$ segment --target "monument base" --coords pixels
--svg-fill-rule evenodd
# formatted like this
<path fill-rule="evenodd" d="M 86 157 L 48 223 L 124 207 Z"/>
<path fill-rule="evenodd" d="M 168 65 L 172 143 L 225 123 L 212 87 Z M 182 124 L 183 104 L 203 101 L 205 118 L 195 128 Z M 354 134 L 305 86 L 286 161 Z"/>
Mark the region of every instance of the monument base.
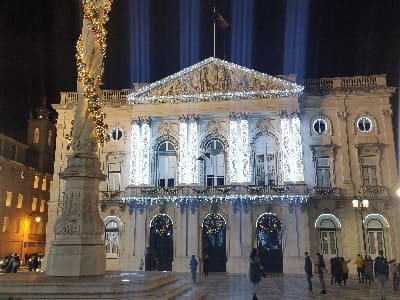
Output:
<path fill-rule="evenodd" d="M 104 244 L 76 244 L 64 243 L 61 241 L 53 241 L 48 255 L 47 256 L 47 264 L 46 275 L 51 276 L 93 276 L 105 274 L 105 253 Z"/>

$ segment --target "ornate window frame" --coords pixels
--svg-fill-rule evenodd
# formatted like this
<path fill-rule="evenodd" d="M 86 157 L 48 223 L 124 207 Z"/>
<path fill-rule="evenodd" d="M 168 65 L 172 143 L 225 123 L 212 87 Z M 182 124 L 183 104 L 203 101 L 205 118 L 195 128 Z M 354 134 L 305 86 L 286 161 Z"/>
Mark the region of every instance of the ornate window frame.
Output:
<path fill-rule="evenodd" d="M 329 144 L 325 145 L 310 145 L 313 157 L 313 167 L 315 172 L 313 173 L 315 174 L 314 179 L 315 186 L 317 187 L 317 181 L 316 168 L 317 158 L 324 157 L 328 157 L 329 161 L 330 173 L 330 179 L 331 187 L 335 187 L 336 181 L 335 174 L 336 176 L 335 166 L 336 156 L 336 152 L 337 146 L 334 144 Z"/>
<path fill-rule="evenodd" d="M 360 134 L 364 135 L 373 133 L 378 134 L 379 132 L 378 124 L 376 118 L 371 114 L 367 112 L 363 112 L 359 114 L 356 117 L 353 121 L 353 133 L 356 134 Z M 371 122 L 371 129 L 368 131 L 361 131 L 358 127 L 358 123 L 361 118 L 366 118 L 370 120 Z"/>
<path fill-rule="evenodd" d="M 311 118 L 309 125 L 310 133 L 311 136 L 319 136 L 328 135 L 333 136 L 333 128 L 331 120 L 325 115 L 321 114 L 319 114 Z M 325 122 L 326 126 L 326 128 L 324 132 L 319 133 L 314 130 L 314 124 L 319 120 L 321 120 Z"/>

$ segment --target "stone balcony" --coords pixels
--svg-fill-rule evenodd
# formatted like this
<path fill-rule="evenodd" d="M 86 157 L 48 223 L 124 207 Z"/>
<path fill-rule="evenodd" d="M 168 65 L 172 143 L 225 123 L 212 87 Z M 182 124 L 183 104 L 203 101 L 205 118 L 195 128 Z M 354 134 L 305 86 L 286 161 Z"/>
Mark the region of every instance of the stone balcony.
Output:
<path fill-rule="evenodd" d="M 248 204 L 253 202 L 262 203 L 269 203 L 277 201 L 286 202 L 292 205 L 297 204 L 305 204 L 308 198 L 307 187 L 304 183 L 299 184 L 290 184 L 275 186 L 276 185 L 267 186 L 245 185 L 202 186 L 198 185 L 186 185 L 170 187 L 129 186 L 123 191 L 101 191 L 100 201 L 99 201 L 102 212 L 107 208 L 119 206 L 121 210 L 137 208 L 141 209 L 150 204 L 163 204 L 168 203 L 197 205 L 202 202 L 228 202 L 238 204 L 238 202 Z"/>

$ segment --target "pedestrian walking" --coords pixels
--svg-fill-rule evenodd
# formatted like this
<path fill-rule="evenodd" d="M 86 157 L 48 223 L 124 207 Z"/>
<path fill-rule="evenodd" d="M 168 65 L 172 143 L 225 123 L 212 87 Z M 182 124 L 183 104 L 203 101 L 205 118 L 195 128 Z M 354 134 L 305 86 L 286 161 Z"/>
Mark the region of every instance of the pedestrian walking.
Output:
<path fill-rule="evenodd" d="M 306 275 L 308 286 L 309 292 L 312 293 L 312 282 L 311 278 L 313 277 L 312 266 L 312 262 L 310 257 L 307 251 L 304 253 L 305 257 L 305 261 L 304 268 Z"/>
<path fill-rule="evenodd" d="M 343 284 L 346 285 L 348 278 L 349 271 L 348 264 L 351 260 L 351 259 L 346 260 L 342 257 L 341 256 L 342 266 L 342 274 Z"/>
<path fill-rule="evenodd" d="M 364 283 L 364 261 L 362 257 L 361 258 L 361 254 L 357 254 L 357 256 L 355 262 L 355 263 L 357 267 L 357 271 L 359 283 Z"/>
<path fill-rule="evenodd" d="M 374 267 L 375 278 L 377 278 L 379 287 L 379 289 L 381 300 L 385 300 L 386 298 L 386 292 L 385 285 L 388 279 L 389 273 L 389 268 L 388 263 L 386 259 L 383 255 L 383 250 L 379 250 L 378 253 L 378 257 L 376 257 Z"/>
<path fill-rule="evenodd" d="M 317 257 L 317 263 L 316 265 L 320 283 L 321 289 L 321 294 L 326 294 L 326 287 L 324 279 L 324 273 L 327 272 L 325 263 L 323 257 L 323 255 L 319 253 L 316 253 Z"/>
<path fill-rule="evenodd" d="M 209 259 L 208 254 L 205 254 L 205 257 L 203 259 L 203 269 L 204 277 L 206 278 L 208 277 L 209 269 Z"/>
<path fill-rule="evenodd" d="M 388 262 L 389 266 L 389 270 L 390 276 L 392 279 L 393 283 L 393 287 L 394 291 L 398 290 L 399 282 L 399 276 L 398 271 L 399 273 L 398 267 L 398 263 L 397 265 L 396 259 L 393 259 Z"/>
<path fill-rule="evenodd" d="M 198 262 L 195 257 L 195 255 L 192 255 L 191 259 L 189 263 L 189 267 L 191 271 L 193 283 L 195 284 L 196 282 L 196 274 L 197 270 Z"/>
<path fill-rule="evenodd" d="M 142 257 L 140 260 L 139 266 L 139 270 L 142 271 L 143 271 L 144 266 L 144 262 Z"/>
<path fill-rule="evenodd" d="M 363 265 L 364 273 L 365 283 L 367 283 L 370 285 L 371 285 L 371 281 L 375 280 L 374 279 L 373 266 L 373 261 L 370 256 L 369 256 L 364 259 L 364 267 Z"/>
<path fill-rule="evenodd" d="M 257 248 L 253 248 L 250 255 L 249 262 L 249 277 L 252 284 L 253 290 L 253 300 L 257 300 L 258 298 L 256 294 L 257 294 L 257 288 L 262 276 L 265 278 L 266 276 L 263 270 Z"/>

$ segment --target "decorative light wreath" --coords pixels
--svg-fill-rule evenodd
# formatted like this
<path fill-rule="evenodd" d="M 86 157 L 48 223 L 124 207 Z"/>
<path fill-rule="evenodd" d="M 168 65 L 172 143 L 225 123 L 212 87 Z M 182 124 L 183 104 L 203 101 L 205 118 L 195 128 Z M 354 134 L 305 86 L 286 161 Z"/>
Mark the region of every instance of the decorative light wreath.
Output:
<path fill-rule="evenodd" d="M 266 233 L 271 233 L 276 232 L 280 225 L 281 225 L 279 220 L 277 217 L 270 214 L 265 214 L 258 220 L 257 225 L 257 227 Z"/>
<path fill-rule="evenodd" d="M 219 232 L 225 229 L 225 222 L 223 218 L 220 215 L 216 214 L 211 214 L 204 220 L 203 225 L 203 226 L 208 234 L 214 234 Z"/>
<path fill-rule="evenodd" d="M 160 235 L 162 235 L 171 230 L 171 221 L 169 217 L 165 214 L 160 214 L 153 219 L 151 227 L 154 228 L 155 232 Z"/>

